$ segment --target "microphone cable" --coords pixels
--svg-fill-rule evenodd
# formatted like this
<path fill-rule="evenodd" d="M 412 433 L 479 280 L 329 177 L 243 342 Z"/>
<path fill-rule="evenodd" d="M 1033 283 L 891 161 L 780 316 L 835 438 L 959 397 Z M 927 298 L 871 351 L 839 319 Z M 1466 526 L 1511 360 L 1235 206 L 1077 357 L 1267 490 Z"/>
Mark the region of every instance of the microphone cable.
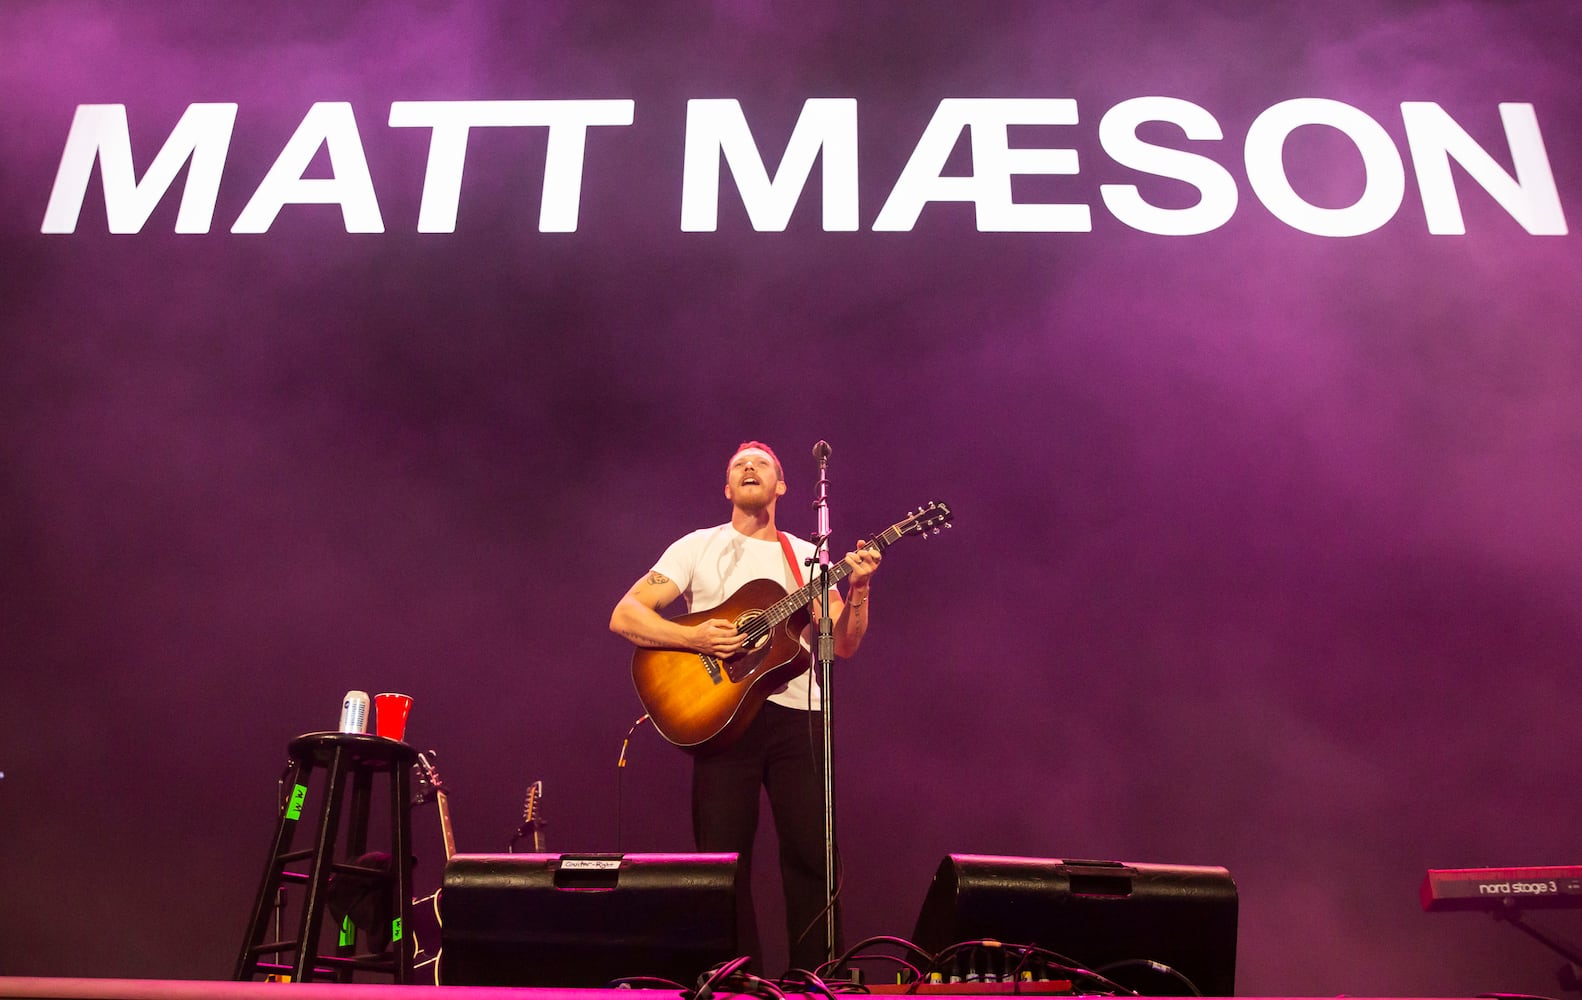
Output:
<path fill-rule="evenodd" d="M 638 728 L 650 719 L 649 714 L 644 713 L 632 725 L 623 740 L 617 763 L 616 813 L 616 849 L 618 853 L 622 851 L 623 825 L 623 777 L 627 759 L 627 751 L 633 736 Z"/>

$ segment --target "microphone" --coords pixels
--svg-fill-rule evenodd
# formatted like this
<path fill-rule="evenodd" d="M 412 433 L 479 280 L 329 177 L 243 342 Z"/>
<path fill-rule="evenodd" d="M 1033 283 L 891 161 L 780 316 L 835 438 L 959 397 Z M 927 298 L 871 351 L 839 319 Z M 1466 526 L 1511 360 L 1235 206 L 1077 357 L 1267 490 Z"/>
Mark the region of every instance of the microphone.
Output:
<path fill-rule="evenodd" d="M 813 449 L 813 455 L 822 467 L 827 462 L 831 454 L 831 447 L 826 440 L 819 440 Z"/>

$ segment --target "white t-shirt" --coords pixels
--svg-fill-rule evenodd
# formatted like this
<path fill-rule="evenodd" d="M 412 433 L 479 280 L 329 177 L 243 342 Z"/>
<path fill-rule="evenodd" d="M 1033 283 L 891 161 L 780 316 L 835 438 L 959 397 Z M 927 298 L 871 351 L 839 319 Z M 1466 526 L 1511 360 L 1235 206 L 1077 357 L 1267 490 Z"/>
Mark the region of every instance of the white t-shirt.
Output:
<path fill-rule="evenodd" d="M 678 585 L 689 612 L 709 610 L 722 604 L 743 585 L 757 579 L 770 579 L 789 592 L 799 588 L 779 540 L 749 539 L 728 523 L 695 531 L 672 543 L 652 568 Z M 770 702 L 797 709 L 819 709 L 822 705 L 817 683 L 811 671 L 804 671 L 767 697 Z M 805 561 L 816 554 L 813 544 L 788 533 L 804 581 L 810 571 Z M 809 649 L 805 635 L 801 641 L 805 650 Z"/>

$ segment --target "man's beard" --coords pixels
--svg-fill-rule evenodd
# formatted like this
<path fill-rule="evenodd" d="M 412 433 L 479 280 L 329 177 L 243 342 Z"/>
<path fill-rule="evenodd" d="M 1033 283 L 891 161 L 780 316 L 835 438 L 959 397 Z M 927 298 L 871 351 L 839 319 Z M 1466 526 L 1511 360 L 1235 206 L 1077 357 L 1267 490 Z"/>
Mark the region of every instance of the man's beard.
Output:
<path fill-rule="evenodd" d="M 756 514 L 763 512 L 774 502 L 775 497 L 771 494 L 760 497 L 742 497 L 739 492 L 733 499 L 734 505 L 744 512 Z"/>

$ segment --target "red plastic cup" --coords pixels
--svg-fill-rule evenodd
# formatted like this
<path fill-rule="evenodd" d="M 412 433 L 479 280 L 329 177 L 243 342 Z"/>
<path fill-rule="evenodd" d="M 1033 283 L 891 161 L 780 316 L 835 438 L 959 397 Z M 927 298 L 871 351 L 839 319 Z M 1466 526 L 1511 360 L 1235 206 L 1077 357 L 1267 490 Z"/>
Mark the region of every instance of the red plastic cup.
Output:
<path fill-rule="evenodd" d="M 403 740 L 406 726 L 413 700 L 409 695 L 388 692 L 377 694 L 374 698 L 376 730 L 378 736 L 398 741 Z"/>

